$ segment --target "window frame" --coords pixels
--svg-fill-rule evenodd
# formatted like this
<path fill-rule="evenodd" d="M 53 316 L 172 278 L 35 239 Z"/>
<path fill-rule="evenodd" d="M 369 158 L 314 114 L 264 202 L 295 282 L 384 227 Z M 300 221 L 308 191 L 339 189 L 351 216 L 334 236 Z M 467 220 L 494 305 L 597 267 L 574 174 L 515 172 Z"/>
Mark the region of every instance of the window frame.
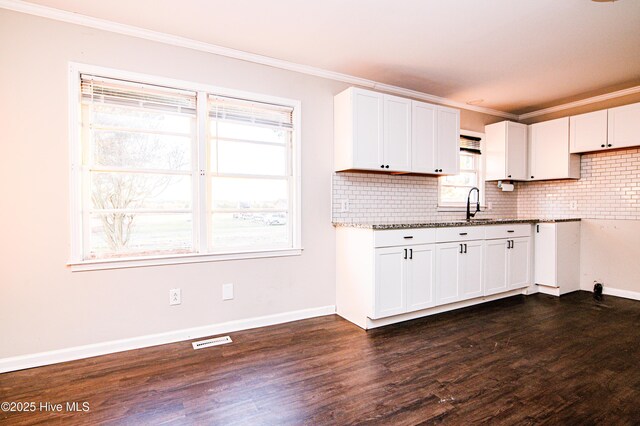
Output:
<path fill-rule="evenodd" d="M 301 242 L 301 101 L 257 93 L 248 92 L 181 80 L 73 62 L 68 63 L 69 149 L 70 239 L 70 257 L 67 265 L 74 271 L 81 271 L 175 264 L 300 255 L 303 249 Z M 194 253 L 139 256 L 105 259 L 85 260 L 83 256 L 84 233 L 82 227 L 82 204 L 83 200 L 82 187 L 83 178 L 82 174 L 81 95 L 80 84 L 81 74 L 92 74 L 115 79 L 127 80 L 197 92 L 196 143 L 196 152 L 191 153 L 194 161 L 193 174 L 193 199 L 192 206 L 194 213 Z M 289 210 L 289 218 L 291 222 L 291 246 L 282 249 L 234 250 L 212 253 L 207 251 L 207 234 L 210 230 L 201 222 L 210 212 L 206 194 L 208 189 L 207 148 L 209 137 L 207 132 L 206 115 L 200 113 L 204 107 L 206 112 L 208 95 L 216 95 L 290 107 L 293 108 L 292 118 L 293 124 L 290 161 L 292 186 L 290 190 Z"/>
<path fill-rule="evenodd" d="M 442 192 L 443 182 L 445 176 L 440 176 L 438 179 L 438 211 L 450 212 L 466 211 L 466 202 L 456 203 L 443 203 L 441 196 Z M 482 211 L 486 209 L 485 184 L 485 167 L 486 157 L 480 153 L 478 163 L 478 187 L 480 190 L 480 203 Z M 468 136 L 480 138 L 481 153 L 485 148 L 485 134 L 483 133 L 460 129 L 460 136 Z M 458 162 L 462 151 L 462 149 L 458 154 Z"/>

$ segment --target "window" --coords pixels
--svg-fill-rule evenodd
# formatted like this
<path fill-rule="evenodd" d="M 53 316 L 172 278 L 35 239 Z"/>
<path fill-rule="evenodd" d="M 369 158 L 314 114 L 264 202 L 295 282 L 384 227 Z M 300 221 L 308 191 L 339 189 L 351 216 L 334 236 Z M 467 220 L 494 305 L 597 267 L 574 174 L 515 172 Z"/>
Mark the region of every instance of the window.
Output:
<path fill-rule="evenodd" d="M 460 165 L 460 169 L 459 174 L 451 176 L 444 176 L 439 178 L 439 198 L 438 205 L 442 207 L 466 207 L 467 197 L 471 188 L 476 187 L 480 189 L 480 202 L 484 205 L 484 185 L 483 166 L 481 154 L 482 134 L 472 132 L 462 131 L 460 139 L 460 153 L 459 157 Z M 471 202 L 476 203 L 476 191 L 473 192 Z"/>
<path fill-rule="evenodd" d="M 167 259 L 204 256 L 214 259 L 223 255 L 241 257 L 299 253 L 299 164 L 297 138 L 298 102 L 279 99 L 274 103 L 258 95 L 228 94 L 218 89 L 195 87 L 191 90 L 182 82 L 174 85 L 165 80 L 157 82 L 151 77 L 111 75 L 107 72 L 81 72 L 81 68 L 72 66 L 79 103 L 72 111 L 79 118 L 80 128 L 72 143 L 72 188 L 74 233 L 71 264 L 99 263 L 157 258 Z"/>

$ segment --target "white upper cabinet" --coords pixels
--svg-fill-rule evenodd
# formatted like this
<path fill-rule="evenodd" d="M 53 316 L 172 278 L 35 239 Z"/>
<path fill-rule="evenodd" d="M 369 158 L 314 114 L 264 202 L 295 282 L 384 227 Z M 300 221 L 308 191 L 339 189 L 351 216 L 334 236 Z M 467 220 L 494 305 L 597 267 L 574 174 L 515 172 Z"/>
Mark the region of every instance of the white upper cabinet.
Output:
<path fill-rule="evenodd" d="M 459 170 L 458 158 L 459 148 L 460 117 L 459 110 L 414 101 L 404 98 L 351 87 L 337 95 L 334 100 L 334 119 L 335 171 L 356 170 L 364 170 L 394 172 L 409 172 L 429 174 L 457 174 Z"/>
<path fill-rule="evenodd" d="M 485 154 L 486 168 L 486 180 L 527 180 L 528 149 L 527 148 L 527 126 L 523 124 L 508 121 L 505 121 L 485 126 L 485 146 L 483 152 Z"/>
<path fill-rule="evenodd" d="M 456 175 L 459 171 L 460 118 L 460 111 L 456 109 L 439 106 L 437 108 L 437 128 L 436 161 L 435 165 L 438 170 L 437 174 L 447 174 Z"/>
<path fill-rule="evenodd" d="M 366 90 L 351 88 L 337 95 L 334 100 L 334 122 L 335 162 L 336 170 L 360 169 L 365 170 L 380 170 L 383 160 L 384 151 L 383 144 L 383 125 L 384 103 L 382 94 Z"/>
<path fill-rule="evenodd" d="M 412 111 L 411 104 L 411 100 L 399 97 L 387 95 L 383 95 L 384 110 L 383 141 L 383 162 L 385 170 L 404 171 L 411 171 L 411 117 Z"/>
<path fill-rule="evenodd" d="M 608 109 L 608 147 L 613 149 L 640 145 L 640 103 L 636 103 L 619 107 Z"/>
<path fill-rule="evenodd" d="M 529 125 L 529 180 L 575 179 L 580 179 L 580 156 L 569 152 L 569 117 L 557 119 Z"/>
<path fill-rule="evenodd" d="M 459 170 L 459 141 L 460 135 L 459 110 L 412 100 L 412 171 L 417 173 L 434 174 L 457 174 Z"/>
<path fill-rule="evenodd" d="M 600 150 L 605 149 L 610 145 L 607 140 L 607 110 L 602 110 L 570 117 L 570 153 L 580 153 Z"/>
<path fill-rule="evenodd" d="M 435 105 L 416 101 L 412 101 L 412 144 L 411 148 L 412 156 L 412 171 L 420 173 L 435 173 L 436 168 L 437 136 L 436 119 L 437 109 Z"/>

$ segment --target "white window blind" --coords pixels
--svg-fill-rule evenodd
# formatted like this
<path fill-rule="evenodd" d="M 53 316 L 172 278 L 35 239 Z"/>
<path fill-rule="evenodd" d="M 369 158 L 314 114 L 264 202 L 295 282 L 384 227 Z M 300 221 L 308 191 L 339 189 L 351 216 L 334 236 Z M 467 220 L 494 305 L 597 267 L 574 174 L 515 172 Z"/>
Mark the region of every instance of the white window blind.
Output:
<path fill-rule="evenodd" d="M 214 252 L 241 249 L 250 247 L 257 248 L 271 247 L 292 248 L 293 223 L 291 216 L 294 186 L 292 164 L 293 108 L 210 95 L 208 104 L 210 139 L 209 146 L 210 158 L 209 171 L 211 191 L 210 205 L 211 213 L 211 227 L 210 250 Z"/>
<path fill-rule="evenodd" d="M 86 75 L 81 75 L 82 109 L 82 177 L 83 196 L 82 205 L 83 231 L 83 255 L 85 259 L 113 258 L 157 254 L 194 253 L 193 204 L 193 155 L 196 137 L 196 94 L 150 85 L 138 84 Z"/>
<path fill-rule="evenodd" d="M 460 135 L 460 150 L 459 154 L 460 170 L 457 175 L 449 176 L 443 176 L 439 178 L 438 205 L 444 207 L 461 207 L 466 205 L 467 197 L 471 188 L 476 187 L 480 188 L 480 201 L 484 203 L 484 183 L 481 152 L 482 138 L 478 136 Z M 475 192 L 471 196 L 473 197 L 477 196 Z M 475 203 L 475 197 L 471 200 Z"/>

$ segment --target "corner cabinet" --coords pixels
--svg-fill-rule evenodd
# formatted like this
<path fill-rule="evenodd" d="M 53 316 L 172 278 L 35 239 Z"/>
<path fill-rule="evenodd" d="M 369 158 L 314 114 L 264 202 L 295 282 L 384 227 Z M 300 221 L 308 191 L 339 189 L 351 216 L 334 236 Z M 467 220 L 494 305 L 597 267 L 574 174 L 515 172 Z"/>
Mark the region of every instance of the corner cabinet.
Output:
<path fill-rule="evenodd" d="M 459 142 L 459 110 L 415 101 L 404 98 L 352 87 L 335 96 L 334 103 L 334 133 L 335 171 L 357 170 L 406 173 L 441 174 L 457 174 L 459 170 L 458 158 Z"/>
<path fill-rule="evenodd" d="M 529 125 L 529 180 L 580 179 L 580 156 L 569 152 L 569 117 L 557 119 Z"/>
<path fill-rule="evenodd" d="M 527 160 L 528 156 L 527 141 L 527 133 L 528 129 L 526 125 L 508 121 L 505 121 L 485 126 L 485 146 L 484 150 L 486 165 L 486 180 L 516 180 L 523 181 L 528 179 L 527 172 Z"/>

